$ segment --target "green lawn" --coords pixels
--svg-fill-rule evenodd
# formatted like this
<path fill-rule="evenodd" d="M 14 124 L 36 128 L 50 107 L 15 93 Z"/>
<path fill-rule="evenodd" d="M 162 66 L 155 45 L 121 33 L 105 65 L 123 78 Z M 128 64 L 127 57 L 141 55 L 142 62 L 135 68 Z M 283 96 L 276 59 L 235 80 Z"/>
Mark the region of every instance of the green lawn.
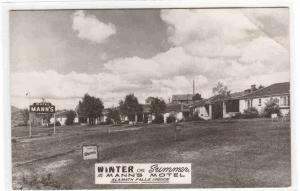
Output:
<path fill-rule="evenodd" d="M 41 189 L 53 188 L 80 189 L 125 188 L 201 188 L 224 187 L 289 187 L 291 182 L 290 143 L 290 122 L 273 122 L 262 119 L 259 120 L 232 120 L 184 123 L 180 141 L 174 141 L 174 127 L 170 125 L 142 125 L 134 127 L 126 126 L 114 127 L 110 126 L 80 127 L 60 127 L 56 136 L 51 136 L 52 129 L 34 129 L 35 137 L 30 139 L 25 137 L 28 131 L 22 127 L 11 130 L 15 141 L 12 142 L 13 180 L 14 188 Z M 112 163 L 116 162 L 125 163 L 192 163 L 192 185 L 94 185 L 94 161 L 83 161 L 81 157 L 81 144 L 98 144 L 100 152 L 98 162 Z"/>

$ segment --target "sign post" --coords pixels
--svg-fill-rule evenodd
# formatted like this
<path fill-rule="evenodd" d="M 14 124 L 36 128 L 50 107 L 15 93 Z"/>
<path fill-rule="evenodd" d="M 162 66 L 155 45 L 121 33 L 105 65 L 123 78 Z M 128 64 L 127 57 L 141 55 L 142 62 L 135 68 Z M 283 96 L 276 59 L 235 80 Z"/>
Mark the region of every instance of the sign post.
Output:
<path fill-rule="evenodd" d="M 53 132 L 54 130 L 54 136 L 56 132 L 56 123 L 55 112 L 54 115 L 54 127 Z"/>
<path fill-rule="evenodd" d="M 29 98 L 30 92 L 28 92 L 24 95 L 26 95 L 27 98 L 28 96 L 28 103 L 29 107 L 28 110 L 29 108 L 28 113 L 28 124 L 26 125 L 29 125 L 29 136 L 31 139 L 32 133 L 31 129 L 32 130 L 31 124 L 30 111 L 30 96 Z"/>
<path fill-rule="evenodd" d="M 55 134 L 55 121 L 56 123 L 55 116 L 55 106 L 48 102 L 41 102 L 39 103 L 33 103 L 33 104 L 29 106 L 29 112 L 32 112 L 38 114 L 48 114 L 53 113 L 54 115 L 54 136 Z M 31 138 L 31 120 L 30 123 L 30 127 L 29 125 L 30 130 L 29 135 Z"/>
<path fill-rule="evenodd" d="M 98 159 L 98 145 L 82 145 L 82 154 L 83 160 Z"/>
<path fill-rule="evenodd" d="M 29 119 L 29 136 L 30 138 L 32 137 L 32 124 L 31 124 L 31 120 Z M 30 117 L 29 117 L 30 118 Z"/>

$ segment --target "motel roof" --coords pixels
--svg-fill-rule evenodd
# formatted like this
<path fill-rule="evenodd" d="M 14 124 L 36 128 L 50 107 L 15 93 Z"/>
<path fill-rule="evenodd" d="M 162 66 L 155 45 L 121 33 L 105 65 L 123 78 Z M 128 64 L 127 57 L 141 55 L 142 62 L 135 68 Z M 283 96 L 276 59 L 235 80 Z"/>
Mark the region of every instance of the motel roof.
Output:
<path fill-rule="evenodd" d="M 259 97 L 264 97 L 280 95 L 286 95 L 290 94 L 290 82 L 285 82 L 281 83 L 276 83 L 266 87 L 258 90 L 252 93 L 250 93 L 242 97 L 243 99 Z"/>
<path fill-rule="evenodd" d="M 58 117 L 66 117 L 67 115 L 70 111 L 66 110 L 59 110 L 55 112 L 55 116 Z"/>
<path fill-rule="evenodd" d="M 203 105 L 214 103 L 219 101 L 228 100 L 236 100 L 248 94 L 247 92 L 243 91 L 239 92 L 230 93 L 229 95 L 222 96 L 224 95 L 215 95 L 207 99 L 199 100 L 201 101 L 195 101 L 194 103 L 190 104 L 190 107 L 194 107 L 205 106 Z"/>
<path fill-rule="evenodd" d="M 234 99 L 238 99 L 250 93 L 243 91 L 240 92 L 237 92 L 231 93 L 229 99 L 232 99 L 230 100 Z"/>
<path fill-rule="evenodd" d="M 171 112 L 178 112 L 185 111 L 189 111 L 189 109 L 188 105 L 184 104 L 178 104 L 170 103 L 172 104 L 167 104 L 166 109 L 166 113 Z"/>
<path fill-rule="evenodd" d="M 173 95 L 172 97 L 172 101 L 179 100 L 193 100 L 193 94 L 181 94 L 179 95 Z"/>
<path fill-rule="evenodd" d="M 195 107 L 204 106 L 206 103 L 207 105 L 208 99 L 203 99 L 201 100 L 197 100 L 193 102 L 195 103 L 190 104 L 189 107 Z"/>

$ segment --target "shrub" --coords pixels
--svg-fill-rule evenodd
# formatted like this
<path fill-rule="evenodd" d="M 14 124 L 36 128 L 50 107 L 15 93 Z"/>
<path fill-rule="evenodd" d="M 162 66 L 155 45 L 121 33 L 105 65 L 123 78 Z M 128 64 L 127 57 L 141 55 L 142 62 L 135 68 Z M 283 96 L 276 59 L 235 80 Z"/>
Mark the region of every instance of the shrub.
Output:
<path fill-rule="evenodd" d="M 69 110 L 66 116 L 67 118 L 65 124 L 68 125 L 73 125 L 74 124 L 74 120 L 76 116 L 76 113 L 74 111 L 70 110 L 70 112 Z"/>
<path fill-rule="evenodd" d="M 286 118 L 290 120 L 290 111 L 289 111 L 286 116 Z"/>
<path fill-rule="evenodd" d="M 58 121 L 56 121 L 55 124 L 55 126 L 61 126 L 61 123 Z M 52 123 L 47 126 L 49 127 L 53 127 L 54 125 L 54 123 Z"/>
<path fill-rule="evenodd" d="M 156 115 L 154 120 L 152 122 L 156 124 L 164 123 L 164 119 L 163 115 L 159 114 L 160 115 Z"/>
<path fill-rule="evenodd" d="M 113 123 L 112 119 L 110 118 L 105 118 L 107 119 L 103 122 L 100 122 L 99 125 L 108 125 Z"/>
<path fill-rule="evenodd" d="M 271 117 L 271 114 L 277 114 L 279 117 L 281 114 L 278 104 L 274 103 L 276 102 L 271 100 L 268 103 L 267 101 L 265 108 L 264 106 L 264 110 L 263 115 L 266 117 Z"/>
<path fill-rule="evenodd" d="M 176 117 L 173 115 L 169 115 L 166 120 L 167 123 L 172 123 L 176 121 Z"/>
<path fill-rule="evenodd" d="M 111 120 L 107 122 L 111 123 L 115 123 L 117 124 L 121 122 L 120 115 L 120 113 L 118 109 L 114 108 L 112 109 L 108 109 L 107 119 L 105 120 Z"/>
<path fill-rule="evenodd" d="M 109 125 L 107 124 L 112 124 L 113 122 L 113 120 L 111 118 L 107 117 L 105 121 L 106 124 Z"/>
<path fill-rule="evenodd" d="M 194 113 L 192 114 L 194 115 L 186 117 L 185 120 L 186 121 L 196 121 L 205 120 L 203 119 L 200 117 L 199 118 L 199 114 L 200 113 L 196 112 Z"/>
<path fill-rule="evenodd" d="M 193 121 L 199 121 L 203 119 L 199 117 L 199 113 L 198 112 L 194 112 L 196 113 L 193 113 Z"/>
<path fill-rule="evenodd" d="M 256 108 L 250 107 L 252 108 L 249 108 L 245 110 L 244 111 L 244 112 L 241 116 L 241 118 L 249 119 L 251 118 L 255 118 L 259 117 L 259 114 Z"/>
<path fill-rule="evenodd" d="M 121 124 L 129 124 L 129 121 L 127 120 L 123 121 L 122 120 Z"/>
<path fill-rule="evenodd" d="M 242 114 L 239 112 L 237 113 L 233 116 L 231 117 L 234 119 L 238 119 L 242 118 Z"/>

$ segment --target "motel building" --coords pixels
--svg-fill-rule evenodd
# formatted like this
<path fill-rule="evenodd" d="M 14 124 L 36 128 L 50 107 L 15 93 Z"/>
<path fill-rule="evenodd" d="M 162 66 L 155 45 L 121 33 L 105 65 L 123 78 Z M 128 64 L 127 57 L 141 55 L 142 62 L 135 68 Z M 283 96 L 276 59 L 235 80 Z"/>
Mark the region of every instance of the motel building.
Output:
<path fill-rule="evenodd" d="M 54 124 L 54 121 L 58 122 L 62 125 L 66 125 L 67 116 L 69 111 L 65 110 L 61 110 L 63 111 L 57 111 L 55 114 L 55 120 L 54 118 L 54 114 L 50 119 L 50 124 Z M 76 111 L 75 114 L 76 112 L 76 115 L 73 122 L 76 123 L 80 122 L 79 121 L 78 115 Z"/>
<path fill-rule="evenodd" d="M 155 116 L 151 114 L 150 109 L 150 105 L 148 104 L 141 104 L 142 110 L 140 113 L 135 115 L 134 120 L 135 121 L 130 121 L 129 120 L 128 116 L 120 114 L 121 123 L 122 122 L 129 121 L 130 125 L 131 124 L 140 122 L 147 123 L 151 123 L 155 118 Z M 119 107 L 115 108 L 105 108 L 102 113 L 102 116 L 95 118 L 95 124 L 99 124 L 104 123 L 107 121 L 108 117 L 108 113 L 109 109 L 115 109 L 119 110 Z M 89 117 L 84 113 L 79 112 L 78 107 L 78 105 L 75 110 L 77 111 L 78 115 L 78 120 L 79 124 L 84 125 L 90 124 L 89 123 Z"/>
<path fill-rule="evenodd" d="M 267 87 L 256 90 L 254 85 L 250 87 L 252 88 L 241 92 L 237 92 L 224 96 L 217 95 L 210 98 L 197 101 L 189 106 L 194 113 L 197 112 L 200 117 L 206 120 L 221 118 L 229 118 L 233 117 L 238 113 L 243 113 L 247 109 L 252 107 L 257 109 L 260 115 L 262 114 L 267 102 L 271 100 L 278 104 L 281 112 L 284 116 L 289 114 L 290 108 L 290 82 L 285 82 L 283 83 L 279 83 L 273 84 Z"/>
<path fill-rule="evenodd" d="M 172 95 L 172 102 L 170 103 L 175 104 L 192 104 L 193 102 L 193 94 L 179 94 L 175 95 Z"/>
<path fill-rule="evenodd" d="M 134 118 L 134 121 L 129 121 L 130 124 L 137 123 L 148 123 L 146 124 L 153 123 L 151 122 L 155 119 L 155 115 L 151 114 L 151 109 L 150 104 L 139 104 L 141 105 L 141 109 L 142 109 L 140 113 L 136 114 Z M 121 119 L 122 122 L 127 121 L 129 120 L 128 116 L 124 115 L 120 115 Z"/>
<path fill-rule="evenodd" d="M 289 82 L 285 82 L 283 83 L 279 83 L 273 84 L 269 86 L 258 90 L 252 93 L 250 93 L 240 98 L 240 102 L 239 108 L 242 113 L 245 109 L 252 107 L 256 108 L 258 110 L 259 114 L 262 114 L 263 110 L 264 110 L 265 104 L 271 100 L 278 104 L 281 114 L 284 116 L 288 115 L 290 110 L 290 84 Z"/>
<path fill-rule="evenodd" d="M 165 113 L 163 114 L 164 122 L 165 123 L 167 123 L 167 118 L 170 116 L 174 116 L 177 121 L 179 121 L 183 120 L 190 115 L 190 110 L 187 104 L 173 103 L 169 103 L 171 104 L 167 104 Z"/>
<path fill-rule="evenodd" d="M 192 108 L 193 112 L 197 112 L 200 118 L 207 120 L 213 119 L 224 118 L 229 118 L 234 116 L 238 113 L 240 112 L 239 104 L 240 100 L 239 99 L 243 96 L 249 93 L 245 92 L 237 92 L 227 95 L 223 96 L 219 95 L 213 96 L 207 99 L 202 100 L 196 102 L 190 106 Z"/>

